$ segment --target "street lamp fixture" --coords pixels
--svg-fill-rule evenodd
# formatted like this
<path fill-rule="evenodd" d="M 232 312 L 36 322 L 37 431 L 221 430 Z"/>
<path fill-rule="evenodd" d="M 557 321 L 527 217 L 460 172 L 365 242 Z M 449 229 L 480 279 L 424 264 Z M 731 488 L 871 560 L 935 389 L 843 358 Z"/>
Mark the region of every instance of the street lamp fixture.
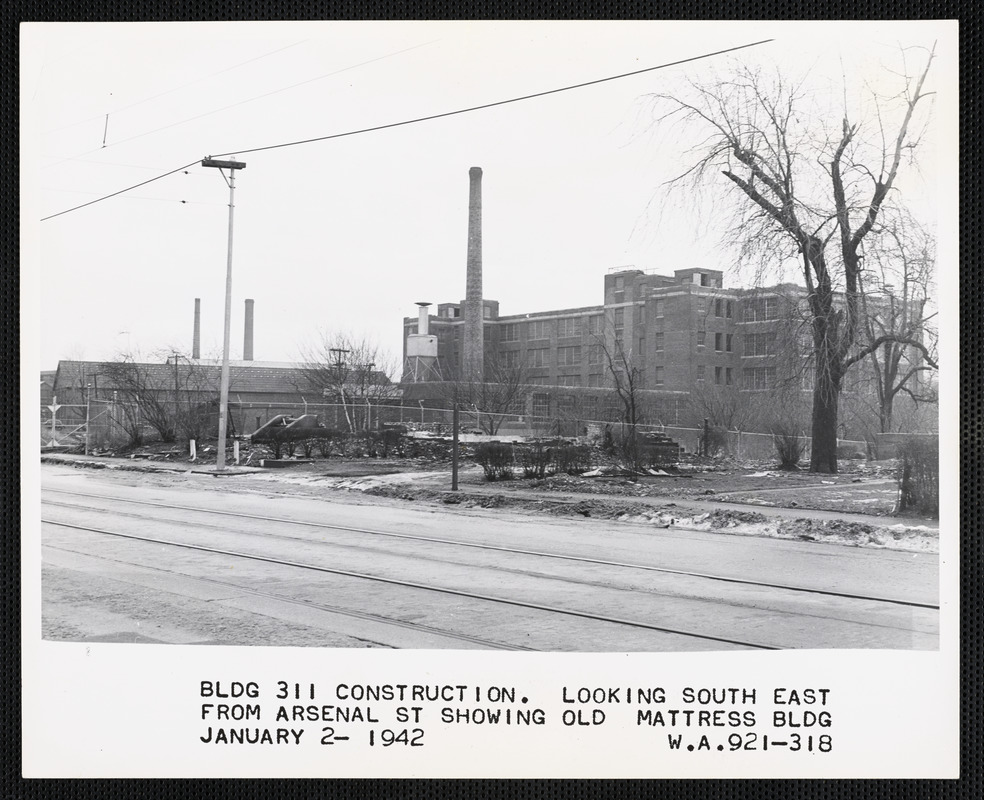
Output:
<path fill-rule="evenodd" d="M 208 157 L 200 162 L 203 167 L 218 168 L 230 190 L 225 303 L 223 351 L 220 385 L 220 400 L 216 470 L 221 471 L 226 467 L 225 459 L 227 424 L 229 384 L 229 363 L 232 279 L 234 199 L 236 170 L 245 169 L 246 163 L 233 160 L 219 160 Z M 229 171 L 230 176 L 226 177 L 225 169 Z"/>

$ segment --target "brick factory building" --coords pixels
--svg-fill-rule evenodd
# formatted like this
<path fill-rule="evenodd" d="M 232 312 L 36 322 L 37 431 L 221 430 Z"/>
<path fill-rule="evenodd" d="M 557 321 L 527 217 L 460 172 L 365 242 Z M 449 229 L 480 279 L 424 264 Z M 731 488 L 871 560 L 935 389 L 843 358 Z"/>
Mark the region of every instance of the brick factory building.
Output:
<path fill-rule="evenodd" d="M 751 289 L 725 288 L 721 270 L 698 268 L 677 269 L 670 277 L 633 268 L 615 268 L 605 275 L 601 305 L 501 316 L 499 302 L 482 297 L 482 169 L 473 166 L 470 170 L 465 300 L 438 304 L 433 315 L 430 303 L 418 302 L 419 316 L 403 319 L 403 398 L 410 403 L 447 408 L 456 397 L 458 404 L 492 414 L 513 414 L 536 419 L 611 422 L 630 421 L 625 402 L 626 377 L 631 377 L 633 399 L 639 403 L 635 422 L 694 427 L 709 418 L 710 424 L 734 430 L 768 432 L 779 417 L 800 428 L 809 420 L 813 388 L 812 335 L 805 288 L 790 284 Z M 872 390 L 870 368 L 861 363 L 848 375 L 841 398 L 840 436 L 861 438 L 871 428 Z M 494 408 L 483 406 L 484 387 L 510 381 L 525 387 Z M 909 366 L 918 365 L 918 357 L 909 353 Z"/>
<path fill-rule="evenodd" d="M 549 417 L 577 405 L 581 419 L 609 421 L 618 410 L 611 397 L 614 382 L 609 362 L 635 369 L 637 392 L 647 406 L 647 423 L 680 424 L 696 423 L 701 413 L 693 401 L 695 392 L 738 402 L 794 384 L 798 393 L 809 394 L 811 377 L 803 359 L 780 356 L 777 341 L 793 336 L 798 348 L 802 339 L 797 312 L 804 290 L 789 284 L 754 290 L 724 288 L 722 271 L 697 268 L 676 270 L 671 277 L 629 268 L 613 270 L 605 276 L 603 305 L 501 316 L 497 301 L 482 300 L 486 380 L 493 380 L 489 367 L 521 370 L 531 391 L 514 413 Z M 408 397 L 437 401 L 446 396 L 440 385 L 457 380 L 463 372 L 465 318 L 463 303 L 440 303 L 434 316 L 425 305 L 417 318 L 404 318 L 404 383 Z M 437 347 L 431 361 L 415 355 L 414 341 L 424 326 Z"/>

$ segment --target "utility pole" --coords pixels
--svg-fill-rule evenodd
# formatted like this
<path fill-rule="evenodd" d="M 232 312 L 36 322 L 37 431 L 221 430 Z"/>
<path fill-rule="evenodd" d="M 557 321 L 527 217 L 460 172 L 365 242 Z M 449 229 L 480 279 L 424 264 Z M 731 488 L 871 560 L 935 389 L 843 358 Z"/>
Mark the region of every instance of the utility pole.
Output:
<path fill-rule="evenodd" d="M 173 420 L 176 436 L 178 432 L 179 404 L 178 396 L 179 390 L 178 365 L 178 359 L 180 354 L 176 352 L 172 352 L 172 357 L 174 361 L 174 387 L 173 410 Z"/>
<path fill-rule="evenodd" d="M 364 370 L 363 393 L 366 404 L 366 425 L 367 435 L 371 428 L 371 407 L 370 394 L 372 383 L 372 376 L 371 369 L 375 366 L 374 362 L 370 362 L 365 365 Z"/>
<path fill-rule="evenodd" d="M 226 467 L 225 460 L 229 383 L 229 354 L 230 346 L 233 240 L 235 172 L 246 167 L 245 163 L 232 160 L 217 160 L 210 158 L 204 158 L 201 163 L 203 167 L 217 168 L 230 189 L 225 303 L 223 351 L 220 385 L 220 408 L 219 412 L 217 458 L 216 469 L 221 472 Z M 229 177 L 226 179 L 225 169 L 229 169 Z"/>
<path fill-rule="evenodd" d="M 335 355 L 336 378 L 338 382 L 338 387 L 339 397 L 335 404 L 335 426 L 337 430 L 339 426 L 338 411 L 338 401 L 340 400 L 345 411 L 344 393 L 343 355 L 351 352 L 347 349 L 341 348 L 329 348 L 329 352 Z"/>

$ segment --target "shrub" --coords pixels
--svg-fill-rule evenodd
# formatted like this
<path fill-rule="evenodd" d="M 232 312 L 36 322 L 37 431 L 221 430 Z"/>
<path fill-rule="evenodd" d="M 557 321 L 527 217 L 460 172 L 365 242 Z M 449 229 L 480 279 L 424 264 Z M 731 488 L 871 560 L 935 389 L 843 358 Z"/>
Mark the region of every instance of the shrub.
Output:
<path fill-rule="evenodd" d="M 382 457 L 387 458 L 391 452 L 399 456 L 403 456 L 403 435 L 400 430 L 393 428 L 383 428 L 379 434 L 379 442 L 382 452 Z"/>
<path fill-rule="evenodd" d="M 547 475 L 552 459 L 553 451 L 542 441 L 535 441 L 530 447 L 523 450 L 522 457 L 523 475 L 528 478 L 543 478 Z"/>
<path fill-rule="evenodd" d="M 899 483 L 899 512 L 914 512 L 939 517 L 939 442 L 938 437 L 921 436 L 909 438 L 899 445 L 897 478 Z"/>
<path fill-rule="evenodd" d="M 323 458 L 329 458 L 331 454 L 332 442 L 337 433 L 334 429 L 320 428 L 308 429 L 304 431 L 305 435 L 301 442 L 305 458 L 311 459 L 316 447 Z"/>
<path fill-rule="evenodd" d="M 585 445 L 560 445 L 554 449 L 553 455 L 556 471 L 572 475 L 578 475 L 590 469 L 591 465 L 591 448 Z"/>
<path fill-rule="evenodd" d="M 616 447 L 611 426 L 606 426 L 604 430 L 601 447 L 604 453 L 608 455 L 612 455 L 615 453 Z"/>
<path fill-rule="evenodd" d="M 806 449 L 806 440 L 801 437 L 801 430 L 794 425 L 787 423 L 778 423 L 772 426 L 773 443 L 779 460 L 779 468 L 787 470 L 796 469 Z"/>
<path fill-rule="evenodd" d="M 486 479 L 492 481 L 512 478 L 512 470 L 513 456 L 512 447 L 504 443 L 498 442 L 477 443 L 474 448 L 473 457 L 476 462 L 482 466 Z"/>
<path fill-rule="evenodd" d="M 319 453 L 323 459 L 328 459 L 332 453 L 333 440 L 337 437 L 337 431 L 329 429 L 321 430 L 315 438 Z"/>
<path fill-rule="evenodd" d="M 703 454 L 707 457 L 716 457 L 727 453 L 729 447 L 728 434 L 725 428 L 718 426 L 714 426 L 708 428 L 703 444 Z"/>

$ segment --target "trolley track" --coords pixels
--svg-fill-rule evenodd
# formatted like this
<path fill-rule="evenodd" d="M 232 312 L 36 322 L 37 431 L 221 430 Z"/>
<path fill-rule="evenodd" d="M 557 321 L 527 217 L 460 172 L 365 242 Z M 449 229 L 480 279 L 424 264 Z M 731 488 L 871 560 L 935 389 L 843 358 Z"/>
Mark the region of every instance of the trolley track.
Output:
<path fill-rule="evenodd" d="M 405 629 L 414 632 L 424 632 L 428 635 L 476 644 L 489 649 L 516 651 L 535 651 L 535 648 L 510 644 L 440 629 L 425 624 L 408 622 L 390 617 L 328 604 L 245 587 L 239 583 L 212 578 L 197 576 L 192 579 L 197 582 L 232 589 L 240 594 L 292 604 L 339 615 Z M 132 565 L 132 563 L 67 547 L 47 544 L 48 548 L 85 557 L 118 564 Z M 142 564 L 139 569 L 167 575 L 180 575 L 174 570 Z M 191 576 L 181 575 L 187 579 Z"/>
<path fill-rule="evenodd" d="M 626 569 L 659 573 L 767 589 L 772 589 L 805 594 L 939 611 L 939 605 L 915 600 L 871 595 L 792 585 L 696 571 L 676 569 L 648 564 L 632 563 L 567 554 L 444 538 L 362 528 L 217 509 L 211 509 L 154 501 L 112 497 L 106 495 L 51 488 L 45 488 L 47 492 L 118 503 L 274 523 L 283 525 L 351 533 L 498 552 Z M 113 513 L 106 509 L 46 501 L 50 504 L 90 511 Z M 272 535 L 288 539 L 301 539 L 280 534 Z M 178 524 L 195 524 L 173 519 Z"/>
<path fill-rule="evenodd" d="M 769 603 L 765 598 L 723 598 L 711 593 L 694 592 L 668 585 L 637 585 L 622 583 L 623 574 L 616 572 L 614 578 L 580 576 L 568 571 L 547 571 L 497 562 L 486 567 L 505 574 L 537 579 L 545 579 L 558 584 L 573 585 L 634 594 L 639 592 L 668 599 L 687 599 L 695 602 L 725 605 L 731 608 L 742 607 L 754 611 L 766 608 L 775 615 L 788 618 L 815 618 L 821 620 L 837 619 L 846 622 L 893 630 L 906 630 L 891 621 L 882 621 L 869 617 L 861 621 L 846 611 L 847 616 L 833 616 L 827 608 L 822 614 L 807 607 L 783 607 Z M 326 538 L 312 538 L 263 530 L 248 530 L 199 520 L 155 517 L 135 512 L 47 500 L 43 503 L 48 506 L 111 515 L 116 519 L 132 519 L 142 522 L 166 522 L 171 526 L 214 532 L 220 536 L 249 537 L 268 543 L 273 540 L 314 548 L 337 548 L 353 554 L 376 552 L 387 557 L 410 558 L 440 567 L 449 564 L 465 568 L 476 568 L 480 565 L 468 560 L 449 559 L 442 553 L 398 552 L 360 540 L 344 542 Z M 623 567 L 622 562 L 582 559 L 588 563 L 612 569 Z M 701 578 L 700 574 L 668 570 L 666 577 Z M 752 582 L 743 585 L 766 591 L 776 591 L 775 587 Z M 530 555 L 530 551 L 496 547 L 500 551 L 520 555 Z M 661 570 L 639 565 L 644 574 L 662 575 Z M 400 536 L 412 540 L 419 538 L 431 546 L 434 542 L 426 537 Z M 789 596 L 789 603 L 805 595 L 802 591 Z M 840 597 L 839 602 L 850 602 L 858 599 Z M 341 526 L 331 526 L 336 530 L 352 531 Z M 561 558 L 561 564 L 579 560 Z M 637 565 L 625 564 L 630 569 Z"/>
<path fill-rule="evenodd" d="M 348 570 L 213 547 L 91 527 L 72 523 L 42 519 L 42 523 L 116 538 L 264 563 L 287 568 L 341 576 L 405 588 L 420 590 L 506 607 L 514 607 L 619 626 L 760 650 L 775 650 L 783 648 L 773 645 L 652 624 L 645 622 L 521 600 L 414 581 L 410 581 Z"/>

